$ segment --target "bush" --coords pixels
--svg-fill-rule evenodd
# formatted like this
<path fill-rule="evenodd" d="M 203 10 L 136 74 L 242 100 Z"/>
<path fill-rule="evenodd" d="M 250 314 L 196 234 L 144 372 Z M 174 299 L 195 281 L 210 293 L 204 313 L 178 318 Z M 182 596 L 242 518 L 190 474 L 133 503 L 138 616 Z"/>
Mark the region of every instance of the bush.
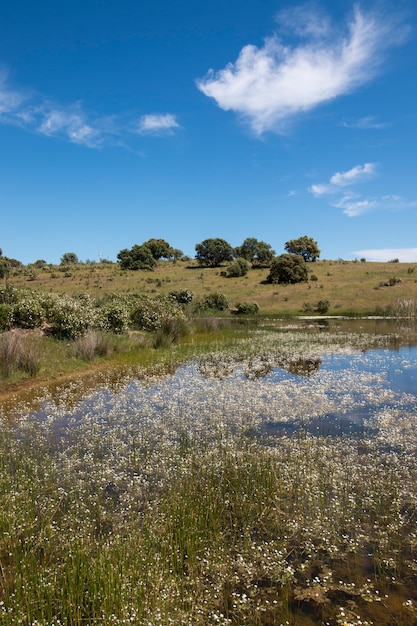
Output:
<path fill-rule="evenodd" d="M 118 254 L 117 257 L 120 263 L 120 267 L 123 269 L 134 270 L 145 270 L 149 271 L 153 270 L 157 262 L 152 254 L 151 250 L 144 244 L 140 245 L 135 244 L 130 250 L 126 249 L 121 250 Z"/>
<path fill-rule="evenodd" d="M 248 261 L 243 258 L 237 258 L 228 265 L 227 270 L 227 277 L 238 277 L 245 276 L 248 272 L 250 268 Z"/>
<path fill-rule="evenodd" d="M 61 297 L 56 299 L 49 314 L 49 321 L 51 325 L 50 332 L 56 337 L 74 340 L 83 335 L 91 328 L 95 325 L 96 317 L 90 298 L 77 298 Z"/>
<path fill-rule="evenodd" d="M 134 307 L 131 314 L 131 321 L 135 328 L 139 330 L 154 331 L 162 327 L 162 324 L 171 319 L 180 319 L 185 320 L 185 315 L 181 308 L 169 297 L 161 296 L 155 299 L 151 299 L 145 296 L 140 296 L 135 303 Z"/>
<path fill-rule="evenodd" d="M 236 306 L 235 314 L 241 315 L 246 314 L 256 314 L 259 312 L 259 308 L 257 304 L 258 303 L 241 302 L 243 303 L 238 303 Z"/>
<path fill-rule="evenodd" d="M 78 256 L 73 252 L 67 252 L 62 255 L 62 256 L 60 260 L 60 264 L 64 266 L 77 264 L 79 261 Z"/>
<path fill-rule="evenodd" d="M 96 325 L 98 328 L 107 332 L 112 332 L 116 334 L 121 334 L 127 332 L 130 324 L 130 316 L 131 312 L 127 304 L 120 299 L 115 299 L 107 302 L 98 308 L 96 316 Z"/>
<path fill-rule="evenodd" d="M 225 310 L 229 308 L 229 304 L 226 297 L 222 294 L 218 292 L 215 292 L 209 295 L 208 295 L 203 299 L 199 305 L 199 308 L 204 309 L 210 309 L 221 310 L 219 311 Z"/>
<path fill-rule="evenodd" d="M 12 311 L 12 318 L 13 324 L 19 327 L 32 329 L 43 325 L 46 318 L 45 311 L 43 307 L 42 298 L 34 293 L 26 293 L 28 294 L 23 294 L 13 306 Z"/>
<path fill-rule="evenodd" d="M 13 304 L 17 302 L 19 298 L 21 292 L 16 288 L 9 285 L 4 288 L 0 288 L 0 304 Z"/>
<path fill-rule="evenodd" d="M 300 254 L 283 254 L 274 259 L 270 268 L 270 273 L 267 279 L 268 282 L 279 284 L 277 283 L 291 284 L 308 281 L 308 276 L 307 265 L 303 258 Z"/>
<path fill-rule="evenodd" d="M 191 291 L 187 289 L 182 289 L 184 290 L 174 291 L 169 292 L 169 296 L 179 304 L 181 305 L 185 305 L 191 303 L 193 299 L 194 295 Z"/>
<path fill-rule="evenodd" d="M 317 303 L 316 307 L 316 311 L 321 314 L 326 314 L 330 307 L 330 302 L 326 299 L 322 299 Z"/>
<path fill-rule="evenodd" d="M 309 314 L 314 312 L 313 306 L 308 302 L 304 302 L 306 303 L 303 303 L 303 313 L 305 314 Z"/>

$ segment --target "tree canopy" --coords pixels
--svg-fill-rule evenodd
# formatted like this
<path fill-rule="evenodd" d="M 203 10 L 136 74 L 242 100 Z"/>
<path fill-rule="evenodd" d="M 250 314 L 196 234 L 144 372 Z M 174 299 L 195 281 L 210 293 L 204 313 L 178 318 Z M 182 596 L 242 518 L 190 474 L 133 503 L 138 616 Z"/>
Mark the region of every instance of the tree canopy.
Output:
<path fill-rule="evenodd" d="M 60 261 L 61 265 L 76 264 L 79 262 L 78 256 L 73 252 L 67 252 L 62 255 L 62 256 Z"/>
<path fill-rule="evenodd" d="M 314 239 L 307 236 L 303 236 L 299 238 L 291 240 L 285 243 L 285 249 L 288 253 L 293 254 L 301 255 L 305 262 L 313 262 L 317 260 L 320 255 L 320 251 L 317 243 Z"/>
<path fill-rule="evenodd" d="M 147 247 L 150 251 L 154 259 L 158 260 L 162 258 L 168 259 L 174 256 L 174 249 L 170 245 L 170 244 L 163 239 L 158 239 L 152 238 L 147 241 L 142 244 L 142 245 Z"/>
<path fill-rule="evenodd" d="M 291 284 L 308 281 L 308 273 L 306 263 L 301 255 L 293 254 L 282 254 L 274 259 L 271 264 L 268 279 L 267 277 L 268 282 L 276 283 Z"/>
<path fill-rule="evenodd" d="M 150 249 L 145 244 L 139 245 L 135 244 L 131 249 L 123 249 L 118 253 L 117 257 L 120 262 L 121 269 L 136 270 L 145 270 L 152 271 L 157 263 Z"/>
<path fill-rule="evenodd" d="M 212 267 L 218 266 L 222 263 L 232 260 L 233 256 L 233 248 L 228 242 L 220 238 L 209 238 L 200 243 L 195 245 L 196 254 L 196 258 L 201 265 Z"/>
<path fill-rule="evenodd" d="M 235 248 L 234 252 L 236 257 L 239 257 L 244 259 L 252 264 L 252 266 L 265 267 L 269 266 L 275 254 L 275 250 L 272 250 L 271 245 L 263 241 L 259 241 L 255 238 L 251 237 L 245 239 L 242 245 Z"/>

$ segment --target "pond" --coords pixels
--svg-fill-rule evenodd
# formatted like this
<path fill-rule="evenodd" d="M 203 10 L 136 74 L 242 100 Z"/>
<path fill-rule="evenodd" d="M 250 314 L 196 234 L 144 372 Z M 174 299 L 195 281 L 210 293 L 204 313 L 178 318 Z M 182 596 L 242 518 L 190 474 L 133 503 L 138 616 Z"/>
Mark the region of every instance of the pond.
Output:
<path fill-rule="evenodd" d="M 42 391 L 36 400 L 17 402 L 3 411 L 0 437 L 1 535 L 0 619 L 6 626 L 18 624 L 187 625 L 271 625 L 312 626 L 417 624 L 417 336 L 415 324 L 380 321 L 303 320 L 264 323 L 226 347 L 221 343 L 174 366 L 175 358 L 157 372 L 135 371 L 114 372 L 91 384 L 74 382 Z"/>
<path fill-rule="evenodd" d="M 75 402 L 76 387 L 74 383 L 43 402 L 39 409 L 29 415 L 40 420 L 60 418 L 56 422 L 61 426 L 72 421 L 99 416 L 101 420 L 123 416 L 123 421 L 130 419 L 147 423 L 161 419 L 175 431 L 185 429 L 209 436 L 213 416 L 231 428 L 247 428 L 264 435 L 288 434 L 301 429 L 317 435 L 355 435 L 376 434 L 387 413 L 400 414 L 417 413 L 417 345 L 413 326 L 401 327 L 386 320 L 336 321 L 332 320 L 306 321 L 297 326 L 279 325 L 280 333 L 262 333 L 252 345 L 225 351 L 219 350 L 191 360 L 167 374 L 135 377 L 125 373 L 112 377 L 111 385 L 105 384 L 85 392 L 85 397 Z M 66 405 L 66 396 L 72 400 Z"/>

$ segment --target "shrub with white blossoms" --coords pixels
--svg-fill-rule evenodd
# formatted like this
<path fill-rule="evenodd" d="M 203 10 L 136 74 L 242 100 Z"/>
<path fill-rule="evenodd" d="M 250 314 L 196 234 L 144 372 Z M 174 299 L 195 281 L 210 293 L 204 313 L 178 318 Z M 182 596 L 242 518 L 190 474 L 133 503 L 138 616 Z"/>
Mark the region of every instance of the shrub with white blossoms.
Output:
<path fill-rule="evenodd" d="M 180 306 L 170 297 L 161 296 L 154 299 L 149 298 L 145 296 L 140 296 L 135 303 L 131 316 L 133 326 L 138 330 L 153 331 L 161 328 L 162 324 L 168 320 L 176 319 L 185 321 L 186 317 Z"/>
<path fill-rule="evenodd" d="M 12 306 L 11 316 L 13 325 L 23 328 L 31 329 L 42 326 L 45 322 L 46 318 L 45 310 L 43 306 L 42 297 L 35 292 L 26 292 Z"/>
<path fill-rule="evenodd" d="M 78 297 L 73 297 L 63 296 L 57 298 L 53 304 L 50 314 L 49 321 L 51 325 L 51 333 L 57 337 L 69 339 L 75 339 L 85 334 L 87 330 L 95 326 L 96 318 L 96 311 L 91 300 L 88 296 Z"/>
<path fill-rule="evenodd" d="M 131 308 L 127 302 L 122 299 L 115 298 L 102 304 L 97 308 L 96 315 L 96 326 L 100 329 L 109 332 L 120 334 L 127 332 L 130 324 Z"/>

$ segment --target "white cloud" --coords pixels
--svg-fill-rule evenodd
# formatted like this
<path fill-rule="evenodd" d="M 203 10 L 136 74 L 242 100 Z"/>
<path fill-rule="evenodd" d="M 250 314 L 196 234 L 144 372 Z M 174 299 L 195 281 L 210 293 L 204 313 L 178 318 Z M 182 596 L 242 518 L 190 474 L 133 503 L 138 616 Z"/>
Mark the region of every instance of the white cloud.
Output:
<path fill-rule="evenodd" d="M 367 116 L 354 121 L 343 120 L 343 126 L 347 128 L 368 129 L 379 129 L 386 128 L 386 123 L 380 123 L 376 121 L 374 116 Z"/>
<path fill-rule="evenodd" d="M 343 187 L 354 184 L 354 183 L 364 179 L 368 178 L 374 174 L 376 169 L 376 163 L 366 163 L 363 165 L 358 165 L 345 172 L 338 172 L 333 175 L 330 179 L 330 185 L 338 187 Z"/>
<path fill-rule="evenodd" d="M 358 250 L 353 253 L 359 257 L 366 258 L 368 261 L 385 262 L 398 258 L 400 262 L 404 262 L 413 263 L 417 262 L 417 248 L 387 248 L 383 249 L 374 249 Z"/>
<path fill-rule="evenodd" d="M 180 127 L 176 119 L 175 115 L 169 114 L 149 114 L 141 116 L 137 132 L 140 134 L 163 134 L 170 133 L 172 130 Z"/>
<path fill-rule="evenodd" d="M 349 217 L 356 217 L 372 210 L 378 208 L 378 202 L 374 199 L 355 199 L 354 195 L 348 194 L 343 197 L 339 200 L 333 203 L 332 206 L 343 209 L 343 213 Z"/>
<path fill-rule="evenodd" d="M 374 163 L 366 163 L 362 165 L 357 165 L 347 171 L 337 172 L 331 176 L 328 183 L 313 184 L 307 190 L 315 196 L 319 198 L 329 195 L 331 206 L 342 209 L 344 214 L 349 217 L 357 217 L 371 211 L 380 210 L 388 210 L 393 211 L 409 209 L 417 207 L 417 201 L 409 201 L 397 194 L 387 194 L 377 197 L 371 197 L 365 198 L 363 195 L 352 189 L 345 189 L 348 187 L 353 187 L 374 177 L 377 171 L 377 165 Z"/>
<path fill-rule="evenodd" d="M 280 11 L 277 15 L 277 22 L 279 26 L 279 30 L 287 33 L 292 32 L 297 36 L 302 37 L 309 36 L 316 39 L 320 39 L 329 34 L 331 27 L 329 17 L 320 9 L 316 7 L 309 7 L 306 5 L 299 5 L 301 6 L 287 8 Z"/>
<path fill-rule="evenodd" d="M 67 110 L 55 108 L 49 108 L 43 107 L 38 111 L 41 121 L 36 128 L 39 133 L 49 136 L 65 137 L 74 143 L 81 144 L 91 147 L 98 147 L 102 144 L 103 136 L 99 128 L 94 128 L 91 124 L 86 121 L 86 117 L 78 105 L 72 110 Z"/>
<path fill-rule="evenodd" d="M 87 113 L 80 102 L 64 105 L 54 102 L 41 94 L 11 87 L 8 82 L 7 72 L 0 70 L 0 124 L 19 126 L 27 131 L 41 134 L 45 136 L 58 138 L 73 143 L 93 148 L 99 148 L 106 144 L 117 145 L 123 145 L 122 136 L 131 133 L 167 134 L 179 126 L 174 115 L 170 114 L 160 115 L 143 115 L 138 128 L 137 121 L 123 121 L 115 116 L 98 117 Z"/>
<path fill-rule="evenodd" d="M 223 69 L 217 72 L 210 70 L 206 77 L 197 81 L 198 88 L 207 96 L 213 98 L 222 109 L 236 112 L 249 122 L 253 130 L 259 135 L 268 130 L 283 131 L 287 121 L 296 115 L 350 92 L 372 79 L 380 65 L 387 48 L 404 40 L 405 34 L 393 19 L 362 12 L 357 6 L 343 34 L 326 24 L 320 28 L 317 20 L 310 20 L 310 27 L 305 19 L 299 23 L 300 10 L 284 12 L 285 24 L 304 38 L 297 46 L 285 45 L 277 35 L 266 39 L 262 48 L 248 44 L 242 49 L 235 63 L 230 63 Z"/>
<path fill-rule="evenodd" d="M 308 190 L 316 196 L 321 196 L 327 194 L 333 194 L 339 192 L 341 187 L 342 188 L 353 185 L 356 183 L 361 182 L 374 176 L 376 172 L 376 163 L 367 163 L 355 166 L 349 170 L 342 172 L 337 172 L 331 176 L 328 183 L 312 184 Z"/>
<path fill-rule="evenodd" d="M 19 124 L 28 116 L 24 112 L 26 108 L 26 103 L 29 97 L 28 94 L 26 94 L 21 90 L 12 89 L 8 84 L 8 76 L 6 71 L 3 68 L 0 72 L 0 123 Z"/>

